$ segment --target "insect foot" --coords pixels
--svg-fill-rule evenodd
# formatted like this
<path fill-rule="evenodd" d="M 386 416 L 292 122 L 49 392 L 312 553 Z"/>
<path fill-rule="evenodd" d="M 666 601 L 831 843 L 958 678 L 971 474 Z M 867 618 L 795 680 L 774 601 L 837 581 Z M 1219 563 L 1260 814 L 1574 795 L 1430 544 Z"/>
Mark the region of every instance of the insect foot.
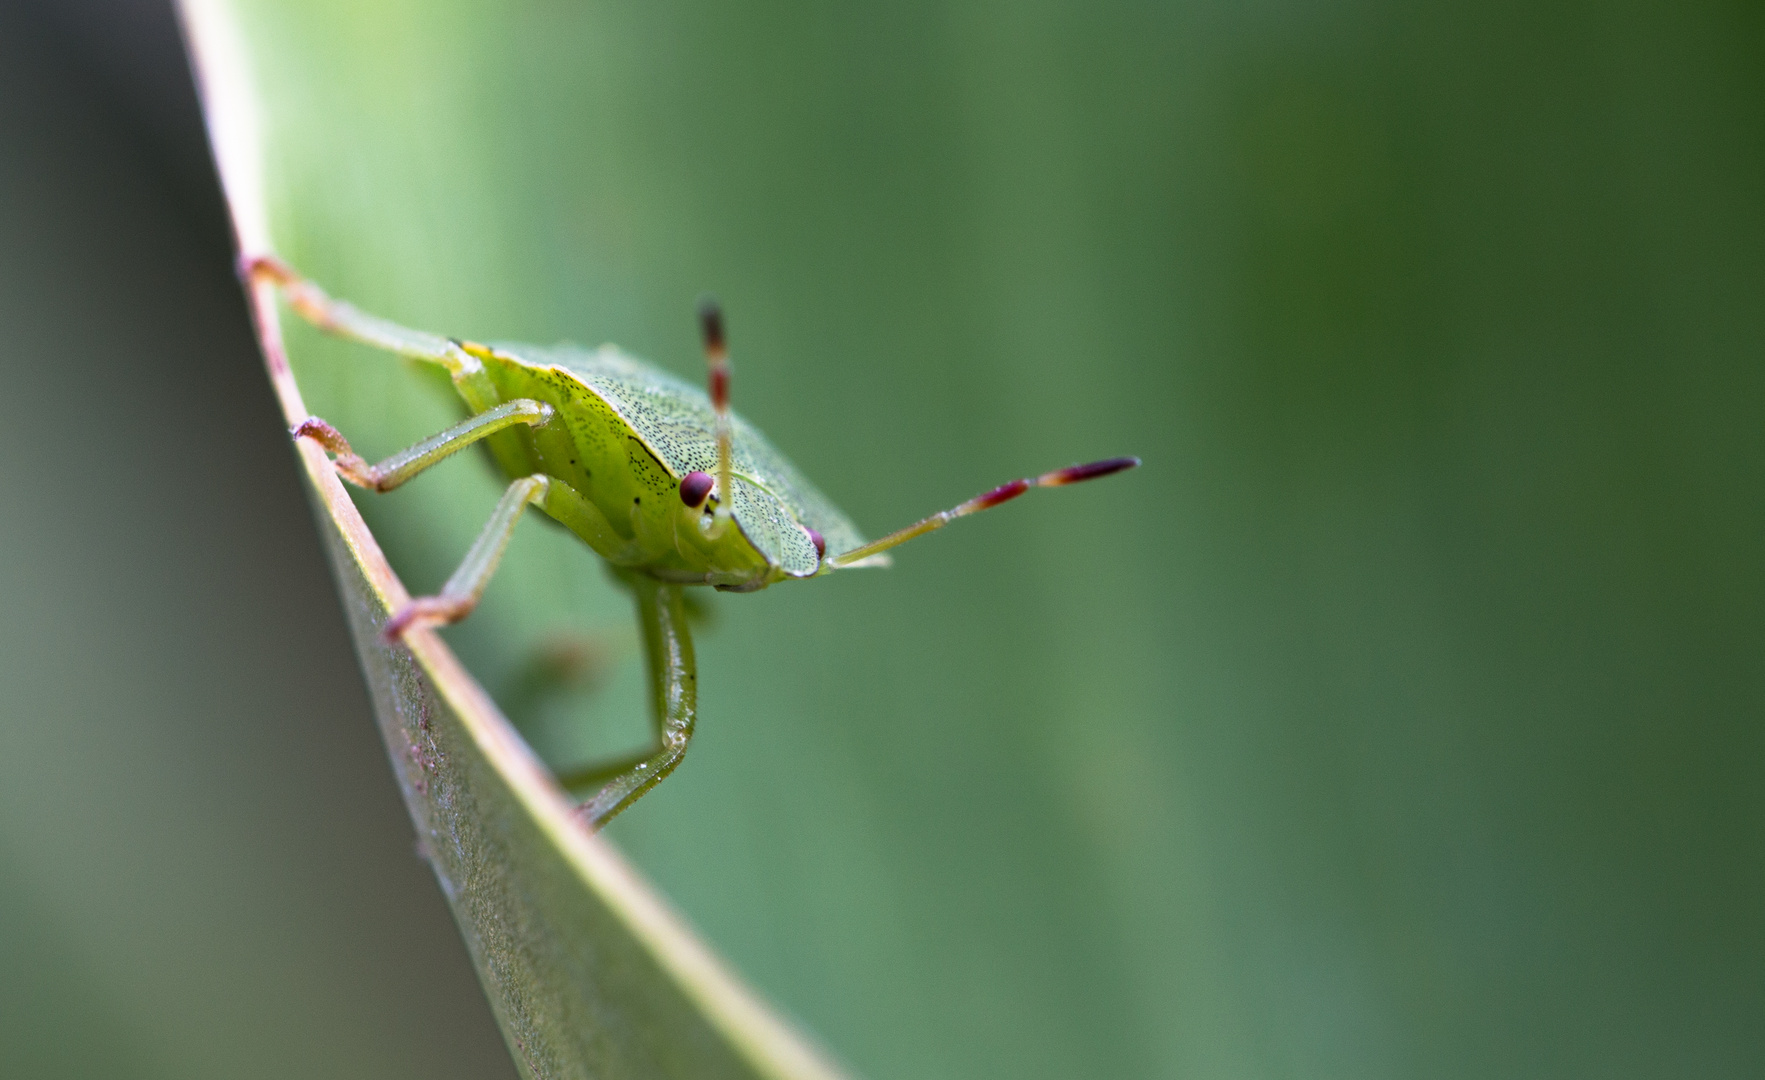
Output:
<path fill-rule="evenodd" d="M 294 438 L 311 438 L 334 456 L 333 465 L 343 478 L 360 487 L 378 490 L 378 478 L 374 469 L 361 457 L 354 453 L 346 438 L 325 420 L 311 415 L 291 432 Z"/>
<path fill-rule="evenodd" d="M 277 257 L 270 255 L 241 255 L 237 265 L 238 276 L 248 285 L 265 282 L 275 285 L 301 316 L 324 330 L 336 330 L 335 303 L 322 289 L 301 277 L 294 269 Z"/>
<path fill-rule="evenodd" d="M 450 624 L 464 618 L 476 607 L 476 598 L 455 598 L 436 596 L 414 598 L 396 611 L 381 630 L 381 638 L 388 645 L 401 642 L 405 633 L 414 626 L 433 626 Z"/>

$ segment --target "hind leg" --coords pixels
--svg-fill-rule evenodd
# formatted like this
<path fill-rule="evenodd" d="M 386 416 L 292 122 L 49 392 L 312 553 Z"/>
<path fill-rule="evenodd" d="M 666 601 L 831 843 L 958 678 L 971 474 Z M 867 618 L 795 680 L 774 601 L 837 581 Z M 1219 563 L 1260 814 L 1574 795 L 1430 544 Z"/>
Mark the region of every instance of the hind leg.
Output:
<path fill-rule="evenodd" d="M 577 809 L 577 816 L 592 829 L 598 829 L 651 789 L 681 763 L 690 741 L 696 721 L 696 667 L 681 586 L 663 582 L 638 573 L 621 574 L 633 592 L 638 609 L 652 694 L 655 744 L 634 757 L 583 770 L 562 779 L 566 787 L 581 787 L 609 777 L 600 791 Z"/>

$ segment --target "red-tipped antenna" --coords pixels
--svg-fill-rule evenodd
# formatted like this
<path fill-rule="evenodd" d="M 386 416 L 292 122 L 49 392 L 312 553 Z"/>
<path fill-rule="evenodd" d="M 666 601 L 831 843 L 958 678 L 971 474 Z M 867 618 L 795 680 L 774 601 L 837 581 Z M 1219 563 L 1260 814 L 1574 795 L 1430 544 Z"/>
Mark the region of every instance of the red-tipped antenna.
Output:
<path fill-rule="evenodd" d="M 699 302 L 699 316 L 708 372 L 708 393 L 715 412 L 718 453 L 717 493 L 718 500 L 712 525 L 712 535 L 720 533 L 730 519 L 733 507 L 732 486 L 732 435 L 729 411 L 729 395 L 731 374 L 721 309 L 714 297 L 705 297 Z"/>
<path fill-rule="evenodd" d="M 1119 457 L 1057 470 L 1032 478 L 1014 480 L 975 497 L 949 510 L 940 512 L 873 542 L 826 559 L 827 566 L 832 569 L 846 567 L 944 526 L 954 520 L 1004 503 L 1035 487 L 1057 487 L 1093 479 L 1136 467 L 1142 463 L 1137 457 Z"/>

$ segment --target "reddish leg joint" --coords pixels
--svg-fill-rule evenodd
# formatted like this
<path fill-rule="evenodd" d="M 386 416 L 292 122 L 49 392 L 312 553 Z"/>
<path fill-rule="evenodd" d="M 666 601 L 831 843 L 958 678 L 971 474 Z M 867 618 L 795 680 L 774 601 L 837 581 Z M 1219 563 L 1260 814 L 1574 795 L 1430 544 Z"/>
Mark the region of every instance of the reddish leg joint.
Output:
<path fill-rule="evenodd" d="M 265 281 L 281 289 L 286 300 L 305 318 L 321 329 L 332 331 L 337 329 L 332 310 L 334 305 L 329 296 L 316 285 L 304 279 L 286 263 L 272 255 L 241 256 L 238 265 L 238 273 L 245 282 L 252 285 Z"/>
<path fill-rule="evenodd" d="M 360 487 L 377 489 L 379 478 L 375 469 L 353 451 L 346 438 L 326 421 L 317 417 L 309 417 L 291 431 L 294 438 L 306 437 L 318 442 L 325 450 L 334 455 L 334 465 L 341 476 Z"/>
<path fill-rule="evenodd" d="M 242 255 L 238 261 L 237 271 L 240 278 L 248 283 L 255 283 L 261 280 L 280 286 L 288 286 L 300 280 L 298 275 L 283 261 L 272 255 Z"/>
<path fill-rule="evenodd" d="M 417 625 L 429 626 L 449 624 L 461 620 L 475 608 L 477 602 L 472 599 L 456 599 L 436 596 L 414 598 L 394 613 L 381 630 L 382 640 L 389 645 L 399 642 L 407 631 Z"/>

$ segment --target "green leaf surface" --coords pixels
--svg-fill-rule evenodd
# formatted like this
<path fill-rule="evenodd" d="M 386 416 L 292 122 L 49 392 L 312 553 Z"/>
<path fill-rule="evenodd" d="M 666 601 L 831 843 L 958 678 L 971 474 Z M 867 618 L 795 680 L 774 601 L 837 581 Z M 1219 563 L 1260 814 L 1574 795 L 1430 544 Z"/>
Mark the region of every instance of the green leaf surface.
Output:
<path fill-rule="evenodd" d="M 432 632 L 412 632 L 402 646 L 385 645 L 378 632 L 407 594 L 321 451 L 302 443 L 300 452 L 382 731 L 421 846 L 450 903 L 521 1074 L 531 1077 L 836 1077 L 836 1071 L 742 986 L 607 843 L 589 834 L 573 819 L 566 797 L 496 707 Z M 223 4 L 198 2 L 185 5 L 186 24 L 241 249 L 250 254 L 275 251 L 275 226 L 264 215 L 263 127 L 278 92 L 255 81 L 256 42 Z M 289 369 L 274 292 L 259 285 L 252 294 L 265 356 L 286 417 L 306 414 L 298 383 Z"/>
<path fill-rule="evenodd" d="M 433 639 L 408 649 L 385 647 L 377 636 L 390 607 L 364 567 L 375 559 L 348 540 L 353 524 L 346 511 L 324 532 L 381 725 L 422 845 L 458 920 L 502 1029 L 523 1075 L 535 1077 L 829 1077 L 836 1075 L 746 994 L 606 844 L 592 840 L 564 813 L 557 793 L 491 703 Z"/>

